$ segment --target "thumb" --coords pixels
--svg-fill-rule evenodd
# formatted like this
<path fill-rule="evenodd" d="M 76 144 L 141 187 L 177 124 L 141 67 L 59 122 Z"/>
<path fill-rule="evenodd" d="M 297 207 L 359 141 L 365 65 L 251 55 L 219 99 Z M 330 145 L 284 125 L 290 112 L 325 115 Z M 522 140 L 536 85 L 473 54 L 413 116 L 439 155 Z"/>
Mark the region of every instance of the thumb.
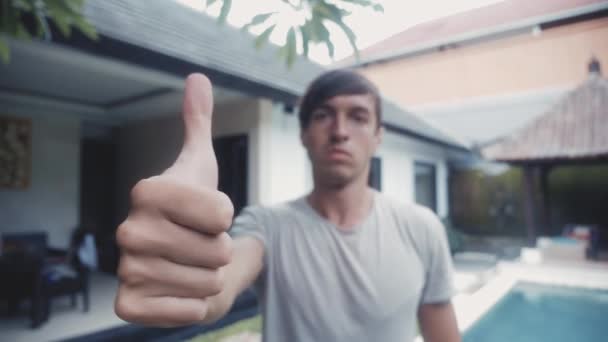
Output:
<path fill-rule="evenodd" d="M 217 188 L 217 164 L 212 142 L 212 121 L 213 101 L 212 86 L 208 78 L 201 74 L 192 74 L 187 77 L 185 87 L 182 111 L 182 117 L 184 125 L 184 142 L 180 153 L 176 161 L 165 173 L 193 185 Z"/>

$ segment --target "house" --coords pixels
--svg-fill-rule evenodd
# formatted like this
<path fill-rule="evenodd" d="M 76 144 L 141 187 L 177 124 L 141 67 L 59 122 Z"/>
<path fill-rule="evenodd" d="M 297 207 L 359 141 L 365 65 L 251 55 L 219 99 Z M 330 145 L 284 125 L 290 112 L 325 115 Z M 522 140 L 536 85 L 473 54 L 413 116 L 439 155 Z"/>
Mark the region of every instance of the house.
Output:
<path fill-rule="evenodd" d="M 68 40 L 54 33 L 52 41 L 10 41 L 12 57 L 10 64 L 0 66 L 0 117 L 26 118 L 31 124 L 30 160 L 31 164 L 29 186 L 0 189 L 0 232 L 42 230 L 48 233 L 51 246 L 67 247 L 71 230 L 80 224 L 96 227 L 102 270 L 115 271 L 118 253 L 114 241 L 115 227 L 126 217 L 130 189 L 137 180 L 160 173 L 173 162 L 181 146 L 182 128 L 179 116 L 185 76 L 193 72 L 204 72 L 213 81 L 215 106 L 213 130 L 220 169 L 220 187 L 231 196 L 237 208 L 247 204 L 269 204 L 295 197 L 310 189 L 312 183 L 306 154 L 300 145 L 298 123 L 294 108 L 309 81 L 325 70 L 322 66 L 300 58 L 290 70 L 276 57 L 277 47 L 269 46 L 258 51 L 253 47 L 252 37 L 232 27 L 218 25 L 215 20 L 173 1 L 91 0 L 85 4 L 85 15 L 101 35 L 98 41 L 91 41 L 75 32 Z M 391 196 L 406 201 L 415 199 L 433 208 L 441 217 L 447 214 L 447 170 L 449 161 L 468 157 L 468 151 L 461 143 L 390 101 L 386 101 L 384 121 L 386 136 L 374 162 L 373 184 Z"/>
<path fill-rule="evenodd" d="M 500 2 L 417 25 L 363 50 L 359 63 L 351 59 L 342 61 L 339 65 L 351 65 L 377 83 L 384 94 L 403 108 L 407 108 L 445 131 L 450 133 L 471 145 L 483 145 L 505 136 L 546 111 L 564 95 L 587 78 L 586 66 L 594 55 L 604 67 L 608 62 L 608 1 L 590 0 L 505 0 Z"/>

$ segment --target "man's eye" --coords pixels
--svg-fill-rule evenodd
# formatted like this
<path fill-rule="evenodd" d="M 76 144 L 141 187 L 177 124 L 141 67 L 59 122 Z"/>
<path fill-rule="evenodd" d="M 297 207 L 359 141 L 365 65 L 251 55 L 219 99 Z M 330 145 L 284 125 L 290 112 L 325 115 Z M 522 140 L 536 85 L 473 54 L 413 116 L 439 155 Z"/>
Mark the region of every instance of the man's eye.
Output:
<path fill-rule="evenodd" d="M 323 111 L 313 112 L 312 118 L 315 120 L 320 120 L 325 118 L 329 116 L 330 115 L 326 112 Z"/>
<path fill-rule="evenodd" d="M 368 120 L 368 116 L 362 113 L 353 113 L 351 116 L 351 117 L 355 122 L 360 123 L 366 123 Z"/>

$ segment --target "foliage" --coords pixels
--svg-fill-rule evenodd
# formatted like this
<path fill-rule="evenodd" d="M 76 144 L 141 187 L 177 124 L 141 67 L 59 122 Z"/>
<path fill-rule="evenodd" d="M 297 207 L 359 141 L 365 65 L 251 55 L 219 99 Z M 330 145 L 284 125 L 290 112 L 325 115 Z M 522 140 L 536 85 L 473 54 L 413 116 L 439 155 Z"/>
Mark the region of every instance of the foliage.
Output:
<path fill-rule="evenodd" d="M 224 340 L 229 338 L 229 337 L 245 333 L 261 333 L 262 327 L 262 319 L 260 315 L 258 315 L 251 318 L 242 320 L 227 326 L 221 329 L 200 335 L 189 341 L 192 342 L 216 342 Z"/>
<path fill-rule="evenodd" d="M 82 12 L 85 0 L 1 0 L 0 15 L 0 58 L 7 64 L 10 58 L 8 41 L 4 35 L 20 39 L 43 38 L 47 40 L 52 40 L 51 22 L 55 25 L 63 36 L 70 37 L 73 26 L 92 39 L 97 39 L 97 34 L 95 29 L 84 17 Z M 284 59 L 288 66 L 292 66 L 296 59 L 298 47 L 298 40 L 301 45 L 303 56 L 308 57 L 310 45 L 320 43 L 326 45 L 330 57 L 334 57 L 334 46 L 328 25 L 336 25 L 344 32 L 358 59 L 358 51 L 356 41 L 356 35 L 343 19 L 352 13 L 345 8 L 353 7 L 370 8 L 375 11 L 383 11 L 383 7 L 375 0 L 281 0 L 295 10 L 305 14 L 306 20 L 301 24 L 294 24 L 287 30 L 285 44 L 279 51 L 279 56 Z M 274 21 L 279 12 L 257 14 L 243 29 L 247 31 L 259 25 L 268 26 L 255 40 L 255 46 L 260 49 L 269 39 L 272 33 L 278 27 Z M 203 0 L 207 8 L 216 3 L 221 3 L 221 9 L 217 21 L 224 24 L 233 5 L 232 0 Z M 27 18 L 33 18 L 31 26 L 26 24 Z"/>
<path fill-rule="evenodd" d="M 521 189 L 521 170 L 517 168 L 510 168 L 499 174 L 489 174 L 480 169 L 458 170 L 453 170 L 450 179 L 450 210 L 454 226 L 469 234 L 483 234 L 509 236 L 523 236 L 525 232 L 525 227 L 523 215 L 523 206 L 522 202 L 523 196 Z"/>
<path fill-rule="evenodd" d="M 292 66 L 296 59 L 299 41 L 303 56 L 308 57 L 311 45 L 320 43 L 326 45 L 330 58 L 334 57 L 335 50 L 332 38 L 330 34 L 329 25 L 336 25 L 347 37 L 357 59 L 359 58 L 355 32 L 344 22 L 344 18 L 352 13 L 345 8 L 353 7 L 368 8 L 378 12 L 383 12 L 383 6 L 376 0 L 281 0 L 297 12 L 305 12 L 306 20 L 300 24 L 294 24 L 287 30 L 285 44 L 279 51 L 279 55 L 284 58 L 288 66 Z M 245 32 L 257 26 L 265 26 L 266 28 L 257 38 L 255 44 L 257 48 L 262 47 L 269 39 L 273 31 L 277 29 L 276 18 L 280 12 L 269 12 L 259 14 L 253 17 L 251 21 L 242 28 Z M 218 20 L 224 23 L 232 5 L 232 0 L 206 0 L 206 5 L 209 6 L 217 2 L 222 2 L 222 8 Z"/>
<path fill-rule="evenodd" d="M 72 34 L 72 28 L 75 28 L 91 39 L 97 39 L 97 34 L 95 28 L 88 22 L 84 18 L 82 12 L 84 4 L 84 0 L 1 0 L 0 11 L 0 57 L 4 63 L 8 63 L 10 59 L 10 52 L 7 39 L 2 34 L 19 39 L 29 40 L 33 37 L 42 38 L 48 40 L 52 39 L 50 24 L 52 22 L 63 36 L 68 37 Z M 28 18 L 32 19 L 30 24 Z"/>

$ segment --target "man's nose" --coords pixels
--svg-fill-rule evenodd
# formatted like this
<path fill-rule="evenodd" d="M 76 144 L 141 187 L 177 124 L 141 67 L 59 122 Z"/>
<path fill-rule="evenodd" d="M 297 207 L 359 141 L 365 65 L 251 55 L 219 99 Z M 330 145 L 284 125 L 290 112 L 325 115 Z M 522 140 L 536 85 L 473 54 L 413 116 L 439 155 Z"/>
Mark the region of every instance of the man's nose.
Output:
<path fill-rule="evenodd" d="M 331 131 L 331 136 L 332 142 L 340 142 L 348 139 L 349 135 L 349 130 L 347 121 L 344 116 L 336 115 L 335 119 L 332 124 L 330 129 Z"/>

